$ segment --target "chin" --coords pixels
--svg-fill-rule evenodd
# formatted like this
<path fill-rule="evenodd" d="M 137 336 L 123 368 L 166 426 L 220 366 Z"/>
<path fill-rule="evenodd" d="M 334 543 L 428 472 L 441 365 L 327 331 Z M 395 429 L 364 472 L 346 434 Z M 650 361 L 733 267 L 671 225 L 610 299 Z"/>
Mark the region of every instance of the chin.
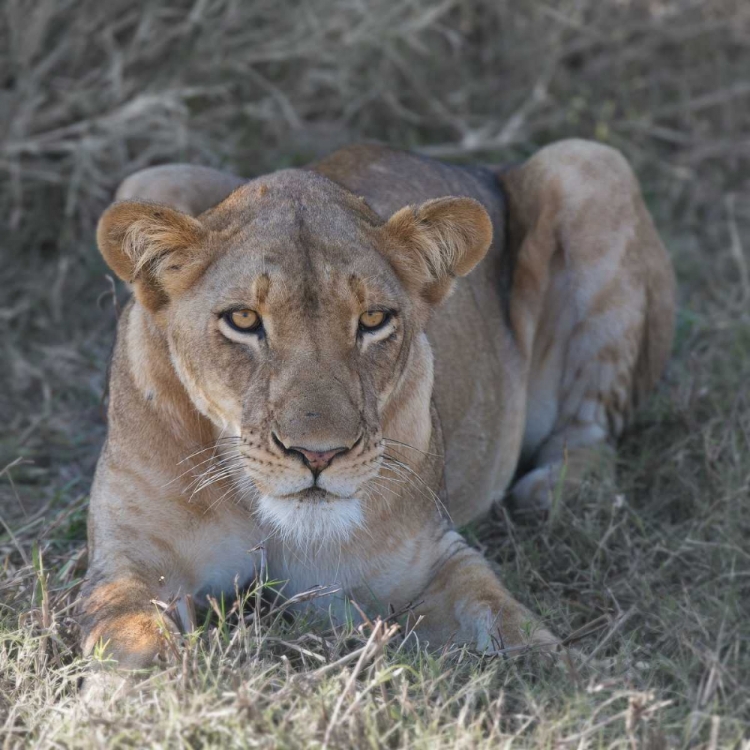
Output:
<path fill-rule="evenodd" d="M 281 496 L 262 495 L 258 501 L 258 514 L 263 523 L 271 527 L 284 542 L 293 543 L 302 548 L 307 548 L 311 543 L 320 544 L 345 542 L 364 523 L 364 516 L 360 499 L 355 497 L 340 497 L 319 488 L 310 488 L 293 495 Z"/>

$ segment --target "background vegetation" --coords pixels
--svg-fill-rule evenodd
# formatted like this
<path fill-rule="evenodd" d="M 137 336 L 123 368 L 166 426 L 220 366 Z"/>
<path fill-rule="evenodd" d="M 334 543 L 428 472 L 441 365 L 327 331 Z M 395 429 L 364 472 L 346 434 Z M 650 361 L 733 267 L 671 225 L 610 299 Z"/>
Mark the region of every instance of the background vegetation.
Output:
<path fill-rule="evenodd" d="M 287 0 L 1 0 L 0 13 L 0 513 L 0 728 L 5 746 L 364 747 L 747 747 L 750 709 L 750 287 L 747 232 L 750 222 L 750 6 L 745 0 Z M 676 348 L 664 385 L 625 438 L 616 486 L 593 485 L 538 524 L 518 525 L 503 511 L 468 533 L 500 566 L 509 586 L 563 635 L 577 634 L 581 657 L 552 663 L 539 656 L 488 662 L 466 653 L 431 658 L 402 648 L 397 635 L 376 631 L 314 633 L 271 612 L 222 613 L 161 672 L 125 698 L 90 712 L 76 700 L 80 661 L 72 609 L 85 568 L 85 513 L 90 479 L 104 432 L 101 403 L 120 290 L 113 285 L 95 248 L 92 227 L 121 179 L 142 166 L 176 160 L 223 166 L 246 176 L 302 162 L 354 139 L 377 139 L 448 159 L 501 162 L 522 158 L 544 144 L 570 135 L 598 139 L 620 148 L 633 163 L 677 269 L 680 295 Z"/>

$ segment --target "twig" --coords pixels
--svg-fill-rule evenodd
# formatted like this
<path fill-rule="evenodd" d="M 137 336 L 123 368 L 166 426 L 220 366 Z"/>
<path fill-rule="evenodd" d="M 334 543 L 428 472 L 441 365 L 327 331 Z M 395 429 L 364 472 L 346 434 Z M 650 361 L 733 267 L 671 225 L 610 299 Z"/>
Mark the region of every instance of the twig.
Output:
<path fill-rule="evenodd" d="M 726 196 L 726 203 L 728 218 L 728 224 L 730 236 L 730 243 L 729 250 L 738 267 L 742 292 L 741 306 L 745 308 L 750 299 L 750 273 L 748 269 L 747 259 L 744 254 L 735 216 L 735 203 L 736 195 L 732 193 Z"/>

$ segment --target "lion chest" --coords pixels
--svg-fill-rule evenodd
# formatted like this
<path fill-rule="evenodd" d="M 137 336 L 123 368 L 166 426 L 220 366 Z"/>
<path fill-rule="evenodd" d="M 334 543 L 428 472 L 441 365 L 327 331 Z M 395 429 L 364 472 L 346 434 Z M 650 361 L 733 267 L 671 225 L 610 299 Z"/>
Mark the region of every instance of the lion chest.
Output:
<path fill-rule="evenodd" d="M 486 512 L 492 503 L 503 495 L 516 469 L 524 430 L 526 373 L 511 334 L 505 321 L 497 284 L 490 265 L 477 279 L 467 278 L 446 305 L 446 314 L 435 317 L 428 332 L 435 356 L 435 375 L 434 398 L 444 439 L 445 457 L 445 484 L 448 508 L 455 524 L 459 526 Z"/>

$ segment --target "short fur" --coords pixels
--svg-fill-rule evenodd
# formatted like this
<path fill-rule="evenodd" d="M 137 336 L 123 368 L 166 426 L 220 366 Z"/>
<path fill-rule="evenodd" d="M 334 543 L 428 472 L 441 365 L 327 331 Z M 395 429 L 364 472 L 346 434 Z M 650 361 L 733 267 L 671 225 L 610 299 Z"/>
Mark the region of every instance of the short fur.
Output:
<path fill-rule="evenodd" d="M 98 245 L 113 271 L 133 285 L 134 298 L 121 317 L 111 375 L 108 435 L 93 485 L 89 523 L 90 566 L 83 597 L 84 651 L 103 641 L 122 666 L 142 668 L 163 652 L 163 629 L 190 628 L 186 598 L 229 592 L 253 579 L 263 547 L 272 579 L 286 580 L 287 596 L 317 584 L 340 586 L 342 591 L 316 603 L 342 618 L 352 598 L 372 614 L 412 608 L 422 639 L 432 644 L 467 643 L 481 650 L 555 640 L 505 589 L 482 556 L 453 529 L 482 515 L 508 491 L 519 508 L 544 507 L 561 479 L 573 486 L 619 436 L 640 398 L 654 386 L 667 360 L 672 340 L 674 285 L 672 270 L 630 168 L 618 152 L 590 142 L 566 141 L 547 147 L 519 166 L 508 169 L 455 167 L 376 145 L 345 148 L 304 170 L 286 170 L 247 182 L 207 169 L 181 166 L 150 169 L 128 179 L 99 224 Z M 221 313 L 234 308 L 253 308 L 263 319 L 263 334 L 240 333 L 229 328 Z M 378 333 L 361 332 L 357 318 L 369 309 L 393 310 L 393 319 Z M 341 452 L 315 477 L 299 450 Z M 174 602 L 173 615 L 158 616 L 153 600 Z"/>

